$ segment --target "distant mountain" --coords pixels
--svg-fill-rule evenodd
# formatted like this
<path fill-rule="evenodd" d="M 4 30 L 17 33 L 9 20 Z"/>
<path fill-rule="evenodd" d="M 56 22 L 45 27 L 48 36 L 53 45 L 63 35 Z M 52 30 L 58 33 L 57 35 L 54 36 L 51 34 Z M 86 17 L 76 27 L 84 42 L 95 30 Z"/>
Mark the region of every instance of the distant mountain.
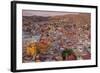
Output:
<path fill-rule="evenodd" d="M 23 21 L 27 21 L 38 22 L 44 21 L 48 21 L 49 17 L 38 16 L 34 15 L 35 16 L 23 16 Z"/>
<path fill-rule="evenodd" d="M 70 14 L 64 15 L 60 16 L 62 15 L 58 16 L 54 16 L 50 17 L 50 20 L 55 21 L 63 20 L 70 23 L 79 24 L 90 24 L 90 19 L 91 15 L 88 13 L 80 13 L 78 14 Z"/>
<path fill-rule="evenodd" d="M 37 15 L 31 16 L 23 16 L 23 21 L 26 22 L 36 22 L 49 21 L 56 21 L 63 20 L 67 22 L 72 23 L 81 24 L 82 23 L 83 24 L 88 23 L 86 24 L 90 24 L 90 16 L 92 16 L 88 13 L 81 13 L 77 14 L 69 14 L 65 15 L 53 16 L 47 16 L 49 17 L 41 16 L 35 16 Z"/>

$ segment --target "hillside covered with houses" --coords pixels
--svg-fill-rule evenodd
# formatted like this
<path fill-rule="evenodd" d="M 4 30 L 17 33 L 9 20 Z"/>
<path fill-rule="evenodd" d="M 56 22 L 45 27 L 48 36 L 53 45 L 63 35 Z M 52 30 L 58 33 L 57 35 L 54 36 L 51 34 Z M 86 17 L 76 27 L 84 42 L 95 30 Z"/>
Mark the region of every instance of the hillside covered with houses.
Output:
<path fill-rule="evenodd" d="M 76 60 L 74 61 L 81 60 L 86 60 L 91 59 L 91 14 L 89 13 L 80 13 L 74 14 L 75 13 L 71 14 L 58 15 L 52 16 L 40 16 L 36 15 L 30 16 L 23 16 L 22 19 L 23 22 L 22 27 L 22 45 L 23 43 L 22 49 L 22 56 L 23 63 L 34 62 L 38 62 L 55 61 L 69 61 Z"/>

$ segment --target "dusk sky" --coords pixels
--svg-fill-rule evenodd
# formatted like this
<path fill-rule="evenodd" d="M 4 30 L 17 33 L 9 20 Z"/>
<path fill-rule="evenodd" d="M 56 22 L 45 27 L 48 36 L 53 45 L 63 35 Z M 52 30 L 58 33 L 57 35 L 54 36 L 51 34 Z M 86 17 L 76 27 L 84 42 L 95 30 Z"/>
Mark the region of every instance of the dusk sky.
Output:
<path fill-rule="evenodd" d="M 73 14 L 77 14 L 79 13 L 66 12 L 62 12 L 50 11 L 44 11 L 32 10 L 23 10 L 22 13 L 23 16 L 31 16 L 35 15 L 40 16 L 53 16 L 60 15 Z"/>

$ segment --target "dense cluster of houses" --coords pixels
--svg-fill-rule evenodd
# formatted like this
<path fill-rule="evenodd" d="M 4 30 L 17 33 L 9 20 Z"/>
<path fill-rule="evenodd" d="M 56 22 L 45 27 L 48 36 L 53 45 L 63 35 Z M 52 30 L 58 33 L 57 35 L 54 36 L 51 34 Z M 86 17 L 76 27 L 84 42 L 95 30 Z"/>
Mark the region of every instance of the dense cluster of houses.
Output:
<path fill-rule="evenodd" d="M 28 16 L 26 19 L 24 15 L 23 22 L 23 42 L 22 40 L 23 46 L 23 62 L 36 62 L 53 61 L 61 61 L 78 60 L 84 60 L 91 59 L 91 36 L 90 19 L 90 14 L 86 14 L 84 13 L 82 14 L 72 15 L 56 16 L 48 17 L 48 19 L 44 20 L 42 20 L 43 18 L 45 19 L 45 17 L 41 18 L 37 19 L 37 21 L 34 21 L 31 16 L 31 20 Z M 36 17 L 38 18 L 38 16 Z M 40 20 L 42 21 L 39 21 Z"/>

